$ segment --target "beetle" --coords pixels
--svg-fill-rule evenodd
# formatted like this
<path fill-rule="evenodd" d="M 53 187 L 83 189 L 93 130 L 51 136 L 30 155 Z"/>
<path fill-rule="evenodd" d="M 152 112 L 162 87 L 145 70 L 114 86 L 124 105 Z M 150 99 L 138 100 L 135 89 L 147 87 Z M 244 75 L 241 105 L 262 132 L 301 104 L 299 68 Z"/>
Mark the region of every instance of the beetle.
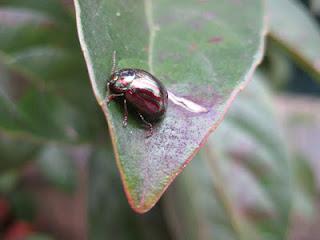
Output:
<path fill-rule="evenodd" d="M 111 75 L 107 82 L 107 91 L 109 92 L 106 98 L 107 105 L 116 98 L 120 97 L 123 99 L 124 107 L 124 113 L 123 126 L 126 127 L 128 122 L 128 109 L 127 104 L 133 107 L 137 112 L 143 123 L 148 127 L 149 133 L 147 137 L 150 137 L 153 133 L 153 126 L 151 122 L 156 122 L 163 118 L 166 112 L 168 104 L 168 93 L 164 85 L 154 76 L 150 73 L 142 69 L 128 68 L 121 69 L 116 71 L 115 68 L 115 51 L 113 54 L 113 65 Z"/>

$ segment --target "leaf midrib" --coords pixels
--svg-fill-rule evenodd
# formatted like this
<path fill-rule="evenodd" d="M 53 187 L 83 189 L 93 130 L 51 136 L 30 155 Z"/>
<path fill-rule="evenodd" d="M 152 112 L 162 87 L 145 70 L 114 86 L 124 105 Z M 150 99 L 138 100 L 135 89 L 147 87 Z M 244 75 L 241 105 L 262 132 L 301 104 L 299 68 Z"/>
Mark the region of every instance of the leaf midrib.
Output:
<path fill-rule="evenodd" d="M 145 12 L 147 24 L 149 31 L 149 35 L 148 54 L 148 63 L 149 71 L 153 74 L 154 74 L 153 65 L 153 59 L 154 41 L 156 36 L 156 32 L 157 28 L 155 24 L 154 25 L 153 8 L 152 0 L 144 0 Z"/>

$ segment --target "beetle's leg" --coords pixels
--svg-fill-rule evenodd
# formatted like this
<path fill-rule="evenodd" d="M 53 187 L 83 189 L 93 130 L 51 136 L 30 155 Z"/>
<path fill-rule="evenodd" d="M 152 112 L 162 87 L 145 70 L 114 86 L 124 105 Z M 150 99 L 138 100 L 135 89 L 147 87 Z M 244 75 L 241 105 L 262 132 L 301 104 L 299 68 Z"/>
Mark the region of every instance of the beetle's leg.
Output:
<path fill-rule="evenodd" d="M 128 115 L 127 102 L 125 98 L 124 99 L 124 116 L 123 123 L 123 127 L 127 127 L 128 121 Z"/>
<path fill-rule="evenodd" d="M 115 73 L 116 69 L 116 51 L 113 51 L 112 60 L 112 66 L 111 75 Z"/>
<path fill-rule="evenodd" d="M 151 123 L 145 120 L 145 119 L 142 114 L 138 112 L 139 115 L 144 124 L 148 127 L 148 131 L 149 131 L 148 135 L 145 137 L 151 137 L 153 134 L 153 127 Z"/>
<path fill-rule="evenodd" d="M 118 97 L 121 97 L 125 95 L 122 93 L 118 94 L 113 94 L 106 96 L 105 101 L 108 105 L 112 100 L 113 100 Z"/>

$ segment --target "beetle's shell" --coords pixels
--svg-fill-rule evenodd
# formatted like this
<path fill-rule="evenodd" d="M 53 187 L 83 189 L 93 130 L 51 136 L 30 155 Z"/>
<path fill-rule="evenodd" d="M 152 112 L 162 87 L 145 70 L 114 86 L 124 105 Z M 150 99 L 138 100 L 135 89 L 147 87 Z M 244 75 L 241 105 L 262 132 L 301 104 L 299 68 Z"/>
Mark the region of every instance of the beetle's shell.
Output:
<path fill-rule="evenodd" d="M 151 74 L 143 70 L 139 69 L 121 69 L 115 73 L 119 78 L 115 81 L 110 83 L 109 87 L 112 92 L 123 93 L 129 104 L 133 106 L 140 113 L 145 117 L 150 120 L 154 121 L 159 119 L 164 116 L 167 108 L 168 102 L 168 93 L 166 89 L 162 83 L 155 77 Z M 124 83 L 130 83 L 125 86 L 119 87 L 119 82 Z M 130 75 L 126 73 L 130 70 Z"/>

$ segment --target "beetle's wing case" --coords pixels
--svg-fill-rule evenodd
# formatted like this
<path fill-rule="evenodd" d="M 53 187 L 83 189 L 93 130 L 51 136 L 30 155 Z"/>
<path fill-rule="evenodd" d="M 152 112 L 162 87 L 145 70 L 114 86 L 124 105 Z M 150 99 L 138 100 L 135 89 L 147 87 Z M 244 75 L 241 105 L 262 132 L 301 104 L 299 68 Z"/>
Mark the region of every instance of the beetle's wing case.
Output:
<path fill-rule="evenodd" d="M 126 97 L 133 106 L 138 109 L 138 111 L 151 120 L 155 120 L 163 116 L 166 110 L 168 101 L 168 94 L 166 89 L 161 82 L 149 73 L 143 70 L 135 69 L 135 73 L 136 72 L 134 81 L 130 84 L 130 91 L 126 92 Z"/>
<path fill-rule="evenodd" d="M 154 96 L 156 96 L 160 97 L 162 93 L 161 91 L 165 87 L 160 85 L 162 85 L 161 82 L 157 81 L 157 79 L 151 75 L 143 71 L 143 72 L 140 70 L 136 73 L 134 81 L 131 83 L 131 87 L 135 89 L 142 89 L 147 90 L 153 93 Z"/>

